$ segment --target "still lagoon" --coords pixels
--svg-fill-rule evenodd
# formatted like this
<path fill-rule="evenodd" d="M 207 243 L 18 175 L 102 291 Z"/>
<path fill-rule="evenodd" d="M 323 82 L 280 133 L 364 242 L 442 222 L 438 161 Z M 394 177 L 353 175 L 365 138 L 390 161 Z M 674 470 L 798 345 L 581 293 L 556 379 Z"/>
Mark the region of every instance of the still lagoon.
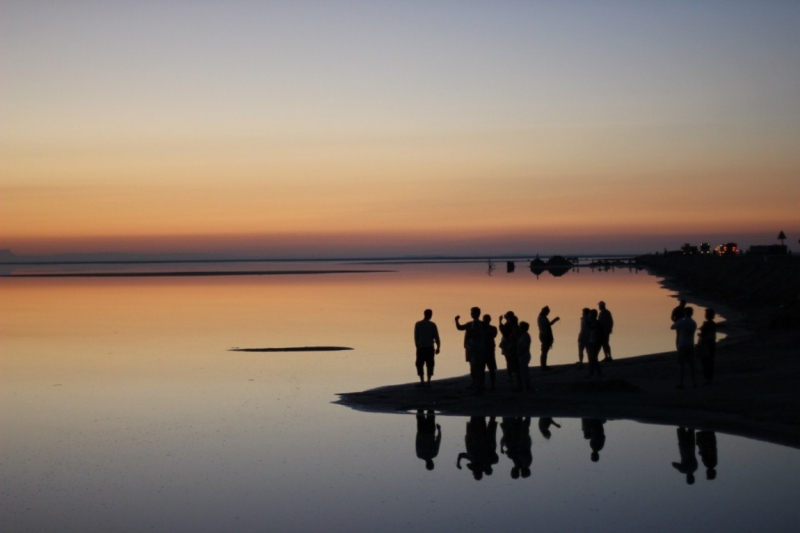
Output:
<path fill-rule="evenodd" d="M 510 310 L 531 323 L 545 304 L 562 320 L 554 326 L 553 365 L 576 362 L 579 310 L 606 301 L 616 320 L 612 342 L 615 358 L 667 351 L 675 345 L 669 317 L 676 296 L 645 272 L 580 270 L 558 277 L 545 273 L 537 277 L 525 269 L 488 272 L 486 263 L 311 263 L 291 264 L 159 265 L 40 267 L 16 270 L 12 274 L 210 270 L 306 271 L 319 270 L 383 270 L 379 272 L 213 277 L 128 277 L 26 278 L 0 277 L 0 520 L 4 531 L 479 531 L 522 528 L 549 531 L 796 531 L 800 525 L 800 450 L 737 437 L 619 420 L 558 419 L 544 432 L 547 421 L 435 416 L 441 431 L 441 443 L 425 445 L 434 468 L 419 457 L 417 413 L 365 414 L 334 403 L 336 394 L 415 380 L 413 325 L 430 306 L 443 339 L 434 379 L 466 374 L 460 335 L 452 321 L 475 304 L 494 317 Z M 488 467 L 478 477 L 459 456 L 474 439 L 479 427 Z M 234 352 L 229 349 L 293 346 L 346 346 L 354 350 L 337 352 L 269 353 Z M 520 460 L 530 470 L 520 476 Z"/>

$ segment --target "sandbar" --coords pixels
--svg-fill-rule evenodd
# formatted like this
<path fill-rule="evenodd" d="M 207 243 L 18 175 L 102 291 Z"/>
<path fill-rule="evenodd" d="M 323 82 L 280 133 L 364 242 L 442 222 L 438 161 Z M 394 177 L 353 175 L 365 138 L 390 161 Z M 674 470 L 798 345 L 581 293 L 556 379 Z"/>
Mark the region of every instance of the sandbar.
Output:
<path fill-rule="evenodd" d="M 603 380 L 586 380 L 588 365 L 568 364 L 551 366 L 548 372 L 532 367 L 533 392 L 516 392 L 505 370 L 499 370 L 496 390 L 479 396 L 467 388 L 470 380 L 468 376 L 433 381 L 431 388 L 418 388 L 416 382 L 382 387 L 362 392 L 341 393 L 336 403 L 359 410 L 385 412 L 406 412 L 422 409 L 432 409 L 444 415 L 562 417 L 622 419 L 718 431 L 800 448 L 800 296 L 800 264 L 796 258 L 787 257 L 776 261 L 753 259 L 693 262 L 684 258 L 651 260 L 649 266 L 667 278 L 666 283 L 697 299 L 729 305 L 727 330 L 728 338 L 718 344 L 715 377 L 712 385 L 704 386 L 699 360 L 696 367 L 697 387 L 678 388 L 678 364 L 676 352 L 643 355 L 602 363 Z"/>

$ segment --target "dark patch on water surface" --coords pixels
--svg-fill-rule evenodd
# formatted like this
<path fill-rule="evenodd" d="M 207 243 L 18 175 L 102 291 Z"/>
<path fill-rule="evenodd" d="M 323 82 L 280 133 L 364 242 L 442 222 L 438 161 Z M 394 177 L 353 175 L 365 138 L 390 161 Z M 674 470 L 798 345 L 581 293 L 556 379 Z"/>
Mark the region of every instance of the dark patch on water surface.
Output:
<path fill-rule="evenodd" d="M 232 348 L 228 351 L 243 352 L 266 352 L 270 353 L 275 352 L 312 352 L 335 351 L 344 351 L 353 350 L 353 347 L 325 346 L 308 346 L 306 347 L 293 347 L 271 348 Z"/>
<path fill-rule="evenodd" d="M 641 392 L 640 388 L 625 380 L 619 379 L 607 379 L 609 380 L 595 381 L 584 381 L 573 383 L 568 386 L 568 389 L 572 391 L 611 392 Z"/>

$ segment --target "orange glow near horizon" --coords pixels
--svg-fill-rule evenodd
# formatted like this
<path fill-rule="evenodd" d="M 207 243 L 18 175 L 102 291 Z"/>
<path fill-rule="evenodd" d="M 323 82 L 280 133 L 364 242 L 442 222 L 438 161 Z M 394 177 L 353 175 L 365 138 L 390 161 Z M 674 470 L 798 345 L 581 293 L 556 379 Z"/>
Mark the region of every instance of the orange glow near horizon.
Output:
<path fill-rule="evenodd" d="M 459 243 L 464 254 L 511 248 L 568 240 L 578 249 L 602 240 L 607 251 L 619 251 L 637 238 L 641 247 L 655 237 L 712 234 L 800 233 L 800 120 L 795 63 L 796 32 L 784 5 L 756 8 L 761 31 L 751 15 L 713 12 L 719 28 L 683 26 L 694 19 L 688 7 L 644 8 L 640 30 L 626 24 L 630 6 L 582 7 L 595 15 L 565 43 L 554 29 L 579 23 L 571 9 L 507 6 L 490 14 L 503 23 L 486 28 L 482 46 L 475 48 L 473 20 L 484 20 L 486 6 L 461 6 L 442 20 L 422 8 L 376 7 L 371 24 L 344 5 L 340 25 L 295 7 L 261 9 L 247 3 L 224 9 L 207 5 L 209 21 L 188 20 L 174 11 L 130 6 L 129 16 L 115 9 L 11 6 L 7 10 L 7 44 L 0 53 L 5 75 L 0 125 L 0 248 L 20 253 L 262 250 L 272 246 L 312 254 L 318 246 L 409 251 Z M 397 16 L 409 16 L 428 30 L 412 39 L 396 25 Z M 662 11 L 673 10 L 683 13 L 666 26 Z M 704 51 L 687 63 L 684 48 Z M 241 26 L 215 26 L 232 15 Z M 376 42 L 377 33 L 397 39 Z"/>
<path fill-rule="evenodd" d="M 690 157 L 678 158 L 662 169 L 660 157 L 634 162 L 619 159 L 615 173 L 596 148 L 579 157 L 564 153 L 529 153 L 511 144 L 503 155 L 462 140 L 443 142 L 437 148 L 403 145 L 358 151 L 353 148 L 309 147 L 304 151 L 298 142 L 279 158 L 259 156 L 255 147 L 227 153 L 222 148 L 193 162 L 188 155 L 168 156 L 159 152 L 137 154 L 135 147 L 95 157 L 89 152 L 65 153 L 52 146 L 26 152 L 5 149 L 1 206 L 0 246 L 22 254 L 109 251 L 139 252 L 245 250 L 271 243 L 284 247 L 310 247 L 337 242 L 346 247 L 376 240 L 387 246 L 487 239 L 566 238 L 618 237 L 737 232 L 769 232 L 799 228 L 794 161 L 727 168 L 721 161 L 698 163 Z"/>

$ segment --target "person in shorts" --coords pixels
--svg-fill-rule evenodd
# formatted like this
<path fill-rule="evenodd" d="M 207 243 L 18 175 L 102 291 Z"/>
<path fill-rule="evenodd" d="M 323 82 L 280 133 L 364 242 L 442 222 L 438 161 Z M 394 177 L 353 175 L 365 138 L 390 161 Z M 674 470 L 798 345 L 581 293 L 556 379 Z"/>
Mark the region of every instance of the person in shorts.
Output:
<path fill-rule="evenodd" d="M 431 321 L 433 311 L 427 308 L 424 312 L 424 318 L 415 324 L 414 332 L 414 336 L 416 348 L 416 367 L 420 382 L 418 386 L 425 386 L 426 384 L 423 375 L 423 366 L 427 371 L 427 385 L 430 386 L 430 382 L 434 371 L 434 356 L 440 352 L 440 341 L 438 329 L 435 323 Z"/>

